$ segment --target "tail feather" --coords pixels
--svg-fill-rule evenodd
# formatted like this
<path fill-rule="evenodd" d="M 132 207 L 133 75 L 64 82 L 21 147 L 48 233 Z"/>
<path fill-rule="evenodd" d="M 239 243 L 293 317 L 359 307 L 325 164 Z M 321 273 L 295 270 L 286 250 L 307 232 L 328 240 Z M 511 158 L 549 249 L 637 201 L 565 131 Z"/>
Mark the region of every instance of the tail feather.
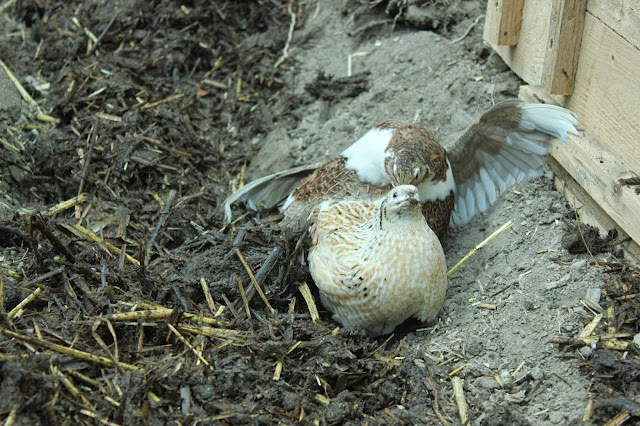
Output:
<path fill-rule="evenodd" d="M 317 163 L 292 168 L 259 178 L 245 185 L 234 193 L 227 197 L 223 204 L 223 208 L 226 221 L 231 222 L 232 216 L 231 205 L 237 201 L 244 201 L 249 208 L 257 211 L 259 210 L 273 208 L 283 201 L 295 188 L 302 179 L 319 167 L 323 163 Z"/>

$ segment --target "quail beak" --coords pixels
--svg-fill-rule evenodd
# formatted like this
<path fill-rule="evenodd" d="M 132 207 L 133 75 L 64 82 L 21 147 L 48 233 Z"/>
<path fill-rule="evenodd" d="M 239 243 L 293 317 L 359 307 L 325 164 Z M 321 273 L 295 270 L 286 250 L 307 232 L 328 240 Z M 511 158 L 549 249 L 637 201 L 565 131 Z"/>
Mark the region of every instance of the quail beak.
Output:
<path fill-rule="evenodd" d="M 418 194 L 417 193 L 401 202 L 403 203 L 402 204 L 413 207 L 414 206 L 418 204 L 419 204 Z"/>

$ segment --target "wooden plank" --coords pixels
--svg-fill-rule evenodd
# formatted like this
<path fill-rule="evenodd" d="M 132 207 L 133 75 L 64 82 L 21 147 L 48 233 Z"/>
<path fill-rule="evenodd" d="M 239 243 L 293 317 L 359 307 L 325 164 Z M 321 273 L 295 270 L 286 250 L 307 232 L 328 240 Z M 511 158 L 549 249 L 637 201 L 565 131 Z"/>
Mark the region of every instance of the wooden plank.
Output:
<path fill-rule="evenodd" d="M 538 0 L 536 1 L 525 1 L 522 14 L 523 18 L 521 24 L 518 44 L 514 46 L 504 46 L 498 44 L 501 14 L 499 8 L 499 2 L 496 8 L 496 1 L 489 1 L 485 19 L 485 27 L 483 37 L 499 55 L 521 79 L 530 84 L 541 85 L 542 68 L 546 51 L 546 43 L 549 32 L 549 21 L 551 6 L 551 0 Z"/>
<path fill-rule="evenodd" d="M 555 143 L 552 155 L 613 220 L 635 241 L 640 243 L 640 197 L 632 188 L 619 185 L 619 179 L 633 177 L 632 173 L 612 156 L 598 143 L 585 137 L 571 139 L 569 148 Z"/>
<path fill-rule="evenodd" d="M 514 46 L 518 44 L 522 20 L 524 0 L 498 0 L 496 6 L 500 14 L 500 20 L 498 30 L 497 45 L 503 45 Z"/>
<path fill-rule="evenodd" d="M 549 35 L 542 73 L 542 87 L 552 94 L 569 95 L 573 93 L 574 83 L 578 62 L 586 9 L 586 0 L 556 0 L 552 3 L 550 22 Z"/>
<path fill-rule="evenodd" d="M 587 10 L 626 40 L 637 48 L 640 48 L 640 8 L 637 1 L 621 0 L 589 0 L 587 4 Z"/>
<path fill-rule="evenodd" d="M 636 194 L 633 188 L 620 185 L 619 179 L 634 177 L 633 173 L 607 149 L 594 139 L 592 133 L 582 130 L 580 136 L 571 136 L 568 145 L 558 144 L 553 144 L 552 155 L 558 162 L 578 183 L 614 222 L 637 243 L 640 243 L 640 195 Z M 541 89 L 528 86 L 523 86 L 520 91 L 520 98 L 528 102 L 534 102 L 538 100 L 549 102 L 551 98 Z"/>
<path fill-rule="evenodd" d="M 638 86 L 640 79 L 640 51 L 587 11 L 585 22 L 580 59 L 577 70 L 573 96 L 566 98 L 555 97 L 559 101 L 564 102 L 564 106 L 575 112 L 592 137 L 597 140 L 629 169 L 640 175 L 640 90 Z"/>
<path fill-rule="evenodd" d="M 577 113 L 578 117 L 595 138 L 608 149 L 630 169 L 640 175 L 640 91 L 636 86 L 640 79 L 640 50 L 622 37 L 589 11 L 590 1 L 587 6 L 580 52 L 580 59 L 577 67 L 573 93 L 571 97 L 555 96 L 555 101 Z M 505 61 L 523 80 L 533 85 L 542 85 L 542 69 L 546 48 L 538 40 L 546 40 L 549 29 L 548 23 L 549 15 L 544 18 L 546 4 L 550 15 L 551 6 L 550 0 L 525 2 L 520 41 L 516 47 L 499 46 L 494 43 L 490 43 Z M 493 7 L 488 7 L 485 36 L 498 24 L 496 12 Z M 636 16 L 628 12 L 624 16 Z"/>
<path fill-rule="evenodd" d="M 554 174 L 554 185 L 565 197 L 569 206 L 576 212 L 579 220 L 583 223 L 594 226 L 600 230 L 601 235 L 606 235 L 608 231 L 614 228 L 618 229 L 618 234 L 617 241 L 625 241 L 620 245 L 624 250 L 626 255 L 636 263 L 640 263 L 640 245 L 631 239 L 627 233 L 623 230 L 617 224 L 577 182 L 555 159 L 551 157 L 547 160 Z"/>

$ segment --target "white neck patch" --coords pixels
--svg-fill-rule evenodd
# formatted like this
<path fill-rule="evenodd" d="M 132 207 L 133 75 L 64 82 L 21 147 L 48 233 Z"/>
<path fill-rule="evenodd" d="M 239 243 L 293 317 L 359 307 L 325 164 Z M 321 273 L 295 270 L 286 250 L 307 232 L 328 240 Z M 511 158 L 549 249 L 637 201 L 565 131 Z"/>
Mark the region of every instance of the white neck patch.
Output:
<path fill-rule="evenodd" d="M 447 164 L 448 168 L 446 174 L 446 180 L 435 183 L 429 180 L 422 183 L 417 186 L 419 194 L 420 202 L 423 203 L 430 201 L 442 200 L 449 196 L 450 192 L 455 190 L 455 182 L 452 173 L 451 166 L 447 158 Z"/>
<path fill-rule="evenodd" d="M 393 135 L 394 129 L 384 129 L 374 128 L 369 131 L 340 154 L 347 159 L 345 167 L 350 170 L 354 170 L 362 181 L 378 186 L 385 186 L 391 184 L 391 181 L 385 170 L 384 163 L 386 155 L 385 151 Z"/>

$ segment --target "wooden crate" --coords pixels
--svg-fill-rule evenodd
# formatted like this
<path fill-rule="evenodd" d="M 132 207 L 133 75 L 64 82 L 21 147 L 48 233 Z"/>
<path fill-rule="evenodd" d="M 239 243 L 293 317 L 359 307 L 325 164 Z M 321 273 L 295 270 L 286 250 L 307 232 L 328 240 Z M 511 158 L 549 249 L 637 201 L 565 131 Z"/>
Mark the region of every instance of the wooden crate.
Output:
<path fill-rule="evenodd" d="M 580 122 L 581 135 L 570 139 L 569 146 L 555 145 L 552 155 L 557 186 L 565 193 L 570 203 L 578 208 L 582 220 L 596 225 L 604 230 L 616 227 L 623 238 L 630 240 L 625 246 L 636 258 L 640 257 L 640 194 L 635 192 L 640 186 L 625 185 L 621 179 L 640 178 L 640 2 L 625 0 L 489 0 L 483 37 L 512 69 L 529 85 L 521 88 L 520 98 L 529 101 L 541 101 L 561 105 L 573 111 Z"/>

